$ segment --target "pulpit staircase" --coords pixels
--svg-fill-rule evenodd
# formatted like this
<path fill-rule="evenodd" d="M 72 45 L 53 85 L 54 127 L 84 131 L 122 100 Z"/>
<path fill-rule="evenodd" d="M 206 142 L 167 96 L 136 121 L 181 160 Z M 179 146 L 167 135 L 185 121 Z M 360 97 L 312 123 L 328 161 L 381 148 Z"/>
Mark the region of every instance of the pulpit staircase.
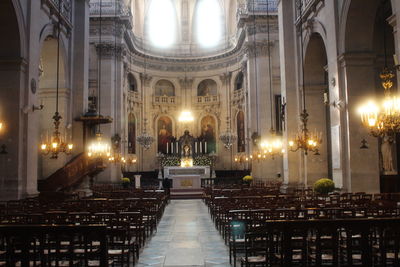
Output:
<path fill-rule="evenodd" d="M 39 181 L 38 186 L 38 190 L 41 192 L 58 192 L 65 191 L 81 183 L 85 177 L 89 176 L 92 177 L 99 173 L 105 169 L 102 159 L 90 159 L 84 155 L 86 153 L 81 153 L 76 156 L 72 159 L 63 167 L 58 170 L 48 177 L 47 179 Z"/>

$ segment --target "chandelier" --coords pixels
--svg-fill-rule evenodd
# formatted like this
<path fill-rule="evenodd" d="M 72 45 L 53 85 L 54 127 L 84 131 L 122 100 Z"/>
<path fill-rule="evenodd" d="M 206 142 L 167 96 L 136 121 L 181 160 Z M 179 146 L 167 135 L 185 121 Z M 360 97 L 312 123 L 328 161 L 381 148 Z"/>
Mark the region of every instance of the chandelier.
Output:
<path fill-rule="evenodd" d="M 392 80 L 395 76 L 392 71 L 385 67 L 380 76 L 384 90 L 384 98 L 380 106 L 374 101 L 369 101 L 358 109 L 361 116 L 361 121 L 364 126 L 368 129 L 371 135 L 375 137 L 394 136 L 395 134 L 400 132 L 400 98 L 397 96 L 391 94 L 391 89 L 393 86 L 393 82 Z"/>
<path fill-rule="evenodd" d="M 144 128 L 142 134 L 140 135 L 136 138 L 138 143 L 145 149 L 148 150 L 151 146 L 154 141 L 154 137 L 150 136 L 147 132 L 146 129 L 147 119 L 144 119 Z"/>
<path fill-rule="evenodd" d="M 261 150 L 263 155 L 266 155 L 271 157 L 273 160 L 275 156 L 283 155 L 281 154 L 285 153 L 285 149 L 283 148 L 283 144 L 281 138 L 277 137 L 276 138 L 275 131 L 271 131 L 272 136 L 275 137 L 270 141 L 265 141 L 261 143 Z"/>
<path fill-rule="evenodd" d="M 111 155 L 111 149 L 110 144 L 106 143 L 108 142 L 103 141 L 102 135 L 99 131 L 96 135 L 96 140 L 91 143 L 88 147 L 88 151 L 87 153 L 88 157 L 93 158 L 106 158 L 108 159 Z"/>
<path fill-rule="evenodd" d="M 219 138 L 224 145 L 225 148 L 229 150 L 232 146 L 235 141 L 237 140 L 237 136 L 232 132 L 230 125 L 230 119 L 231 118 L 227 117 L 227 127 L 226 131 L 221 134 Z"/>
<path fill-rule="evenodd" d="M 72 143 L 68 143 L 66 139 L 66 134 L 62 137 L 60 130 L 60 125 L 62 117 L 61 116 L 58 109 L 59 105 L 58 99 L 59 93 L 60 55 L 60 40 L 61 26 L 60 28 L 61 20 L 61 1 L 59 1 L 58 11 L 57 36 L 57 52 L 56 87 L 56 109 L 55 113 L 53 117 L 54 130 L 52 136 L 46 140 L 41 142 L 40 148 L 43 155 L 51 154 L 51 159 L 57 159 L 59 153 L 64 153 L 68 155 L 72 153 L 73 145 Z"/>
<path fill-rule="evenodd" d="M 302 123 L 302 128 L 296 135 L 294 139 L 289 141 L 289 149 L 291 152 L 295 152 L 301 149 L 305 153 L 303 154 L 308 155 L 308 152 L 313 152 L 315 156 L 316 155 L 320 155 L 318 146 L 322 143 L 322 133 L 320 132 L 316 132 L 316 131 L 312 133 L 308 130 L 307 126 L 308 118 L 309 114 L 304 109 L 300 116 Z"/>
<path fill-rule="evenodd" d="M 68 155 L 72 154 L 73 145 L 72 143 L 68 143 L 66 139 L 68 139 L 65 137 L 63 138 L 59 130 L 60 121 L 62 117 L 60 116 L 58 112 L 56 112 L 53 117 L 54 123 L 54 131 L 51 137 L 52 138 L 46 138 L 42 143 L 40 147 L 41 148 L 41 152 L 44 156 L 45 155 L 51 154 L 51 159 L 57 159 L 59 153 L 64 153 Z"/>

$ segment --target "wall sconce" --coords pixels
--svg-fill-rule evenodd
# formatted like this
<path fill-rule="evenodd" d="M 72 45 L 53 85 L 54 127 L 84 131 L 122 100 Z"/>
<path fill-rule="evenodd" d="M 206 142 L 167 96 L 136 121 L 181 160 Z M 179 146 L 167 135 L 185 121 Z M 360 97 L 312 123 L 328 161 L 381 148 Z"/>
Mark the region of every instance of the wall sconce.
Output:
<path fill-rule="evenodd" d="M 338 109 L 339 110 L 343 109 L 345 104 L 342 100 L 338 99 L 339 100 L 334 100 L 333 102 L 329 102 L 329 96 L 327 92 L 324 92 L 324 104 L 327 106 L 333 106 L 333 107 Z"/>
<path fill-rule="evenodd" d="M 22 109 L 24 114 L 28 114 L 29 112 L 33 112 L 32 113 L 36 111 L 37 110 L 42 110 L 44 109 L 44 105 L 42 103 L 38 106 L 34 105 L 31 106 L 33 107 L 27 106 L 23 107 L 23 109 Z"/>

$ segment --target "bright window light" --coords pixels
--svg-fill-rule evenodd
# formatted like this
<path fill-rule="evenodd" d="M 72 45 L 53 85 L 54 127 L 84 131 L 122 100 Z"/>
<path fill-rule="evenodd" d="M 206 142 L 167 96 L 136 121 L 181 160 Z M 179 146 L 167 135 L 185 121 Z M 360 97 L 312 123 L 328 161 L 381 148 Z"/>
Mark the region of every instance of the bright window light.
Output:
<path fill-rule="evenodd" d="M 171 46 L 175 42 L 176 30 L 176 15 L 174 7 L 170 0 L 152 0 L 149 9 L 148 13 L 149 17 L 148 24 L 149 37 L 152 44 L 157 47 L 164 48 Z"/>
<path fill-rule="evenodd" d="M 217 0 L 199 0 L 197 6 L 196 23 L 197 37 L 200 44 L 205 47 L 209 47 L 216 46 L 220 42 L 222 35 L 222 15 L 221 8 Z"/>

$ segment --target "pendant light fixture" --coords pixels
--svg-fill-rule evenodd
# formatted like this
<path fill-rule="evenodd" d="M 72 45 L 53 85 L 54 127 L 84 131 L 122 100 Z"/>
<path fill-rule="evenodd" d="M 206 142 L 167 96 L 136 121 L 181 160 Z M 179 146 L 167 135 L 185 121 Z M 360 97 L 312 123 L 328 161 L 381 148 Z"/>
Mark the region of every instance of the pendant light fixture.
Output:
<path fill-rule="evenodd" d="M 299 150 L 303 151 L 304 155 L 308 155 L 308 152 L 314 152 L 314 155 L 319 155 L 319 146 L 322 142 L 322 133 L 318 133 L 316 132 L 312 133 L 308 130 L 307 126 L 308 120 L 309 115 L 306 109 L 306 101 L 305 82 L 304 59 L 304 54 L 303 33 L 302 29 L 303 25 L 302 6 L 302 1 L 298 1 L 299 3 L 300 27 L 300 39 L 301 59 L 302 81 L 302 106 L 303 110 L 300 115 L 300 119 L 302 123 L 301 129 L 299 131 L 296 135 L 294 139 L 289 141 L 289 148 L 291 152 L 295 152 Z"/>
<path fill-rule="evenodd" d="M 62 134 L 60 131 L 60 126 L 62 117 L 59 112 L 59 99 L 58 101 L 59 93 L 59 85 L 60 63 L 60 45 L 61 23 L 61 0 L 59 0 L 58 4 L 58 8 L 57 39 L 57 47 L 56 86 L 56 110 L 53 116 L 54 123 L 54 130 L 52 136 L 43 140 L 40 146 L 41 154 L 46 155 L 50 154 L 52 159 L 57 159 L 60 153 L 64 153 L 68 155 L 72 153 L 73 146 L 72 142 L 67 142 L 67 134 Z"/>
<path fill-rule="evenodd" d="M 91 158 L 101 158 L 106 160 L 110 157 L 111 153 L 111 148 L 109 142 L 104 141 L 102 136 L 101 129 L 101 124 L 98 124 L 96 135 L 96 139 L 89 145 L 87 155 Z M 102 69 L 101 71 L 102 65 L 102 0 L 100 0 L 99 17 L 99 45 L 98 43 L 99 48 L 98 59 L 98 81 L 97 114 L 98 117 L 101 117 L 101 93 L 102 73 Z"/>
<path fill-rule="evenodd" d="M 147 51 L 145 45 L 146 47 L 145 37 L 146 33 L 144 31 L 143 36 L 142 43 L 144 62 L 144 71 L 142 77 L 141 83 L 142 101 L 142 111 L 143 121 L 142 128 L 143 126 L 142 132 L 136 139 L 140 146 L 141 145 L 146 151 L 150 148 L 152 144 L 155 140 L 155 138 L 147 133 L 147 128 L 146 130 L 147 125 L 146 110 L 146 94 L 144 89 L 144 85 L 146 82 L 147 78 L 146 71 L 147 57 L 146 53 Z M 143 1 L 143 5 L 145 8 L 146 1 L 145 0 Z"/>
<path fill-rule="evenodd" d="M 281 138 L 277 136 L 276 132 L 274 128 L 273 119 L 273 85 L 272 81 L 273 77 L 272 72 L 271 54 L 270 43 L 270 30 L 269 7 L 269 1 L 266 1 L 267 5 L 267 33 L 268 55 L 269 80 L 270 103 L 270 120 L 271 124 L 270 133 L 270 140 L 261 143 L 261 147 L 264 155 L 269 155 L 272 159 L 277 155 L 282 155 L 285 151 L 283 148 L 283 144 Z"/>

